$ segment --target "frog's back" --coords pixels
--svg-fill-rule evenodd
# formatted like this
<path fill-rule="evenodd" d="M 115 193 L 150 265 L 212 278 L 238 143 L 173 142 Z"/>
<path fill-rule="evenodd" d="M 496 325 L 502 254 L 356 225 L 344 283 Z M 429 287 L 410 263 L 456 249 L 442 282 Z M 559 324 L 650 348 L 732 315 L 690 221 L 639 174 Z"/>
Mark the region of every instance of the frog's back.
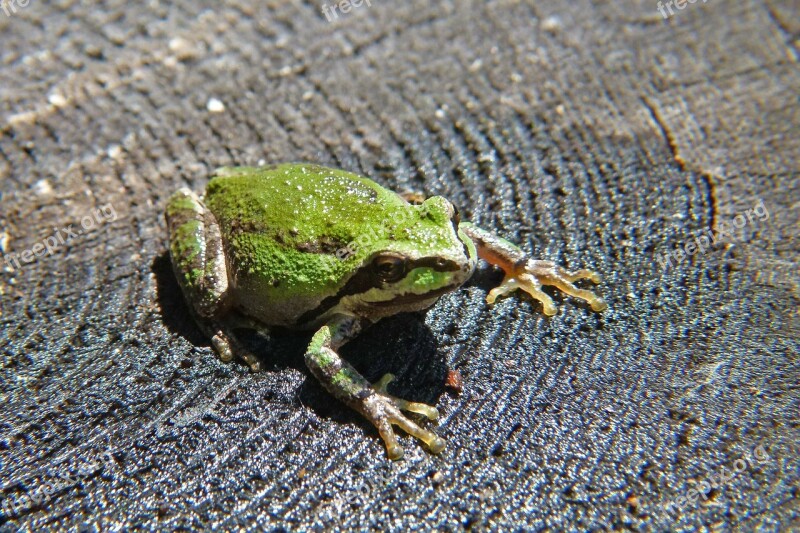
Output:
<path fill-rule="evenodd" d="M 279 324 L 317 303 L 316 299 L 344 283 L 353 270 L 352 259 L 342 260 L 341 251 L 364 234 L 364 228 L 375 228 L 382 238 L 387 238 L 385 224 L 392 215 L 411 206 L 401 197 L 364 177 L 344 171 L 308 164 L 285 164 L 268 167 L 231 167 L 219 169 L 208 185 L 204 202 L 217 221 L 225 246 L 232 290 L 239 293 L 240 301 L 259 293 L 259 309 L 251 308 L 247 310 L 267 322 Z"/>
<path fill-rule="evenodd" d="M 367 178 L 344 171 L 311 164 L 284 164 L 262 167 L 224 167 L 218 170 L 207 188 L 205 202 L 222 224 L 224 220 L 234 218 L 241 224 L 250 224 L 254 227 L 267 226 L 290 229 L 293 221 L 296 230 L 308 233 L 306 237 L 330 237 L 331 228 L 339 222 L 346 221 L 353 227 L 370 222 L 369 218 L 383 218 L 388 210 L 402 209 L 408 205 L 402 198 Z"/>

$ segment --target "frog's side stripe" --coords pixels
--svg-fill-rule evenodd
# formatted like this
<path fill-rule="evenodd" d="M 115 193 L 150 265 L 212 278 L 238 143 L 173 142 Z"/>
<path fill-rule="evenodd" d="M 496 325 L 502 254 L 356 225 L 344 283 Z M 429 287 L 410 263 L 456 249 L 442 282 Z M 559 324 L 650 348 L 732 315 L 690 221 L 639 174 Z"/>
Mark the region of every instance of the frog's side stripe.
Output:
<path fill-rule="evenodd" d="M 326 298 L 315 308 L 303 314 L 294 323 L 299 326 L 312 323 L 339 303 L 343 297 L 367 292 L 371 288 L 380 287 L 379 282 L 376 278 L 371 263 L 368 263 L 353 274 L 342 288 L 334 295 Z M 409 272 L 416 268 L 427 267 L 440 272 L 447 272 L 458 271 L 460 268 L 457 262 L 436 257 L 425 257 L 416 260 L 408 259 L 406 271 Z M 442 294 L 455 288 L 451 286 L 444 291 L 436 291 Z M 426 298 L 431 298 L 432 294 L 426 294 Z"/>

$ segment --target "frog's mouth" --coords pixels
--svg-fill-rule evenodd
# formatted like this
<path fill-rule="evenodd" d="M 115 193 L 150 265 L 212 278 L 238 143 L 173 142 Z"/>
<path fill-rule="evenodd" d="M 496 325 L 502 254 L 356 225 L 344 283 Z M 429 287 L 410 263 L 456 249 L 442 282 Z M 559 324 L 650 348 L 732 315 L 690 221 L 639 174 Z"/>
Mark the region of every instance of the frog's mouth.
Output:
<path fill-rule="evenodd" d="M 371 306 L 380 307 L 399 307 L 435 299 L 458 288 L 461 284 L 456 283 L 445 286 L 438 289 L 419 294 L 413 293 L 402 294 L 388 300 L 363 302 Z"/>

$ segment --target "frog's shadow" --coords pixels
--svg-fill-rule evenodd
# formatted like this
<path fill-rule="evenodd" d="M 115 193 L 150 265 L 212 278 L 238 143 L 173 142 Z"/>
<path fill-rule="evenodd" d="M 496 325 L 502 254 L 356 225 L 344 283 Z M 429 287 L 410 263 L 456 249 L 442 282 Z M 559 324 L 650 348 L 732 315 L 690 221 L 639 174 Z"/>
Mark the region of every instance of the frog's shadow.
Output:
<path fill-rule="evenodd" d="M 443 354 L 439 353 L 437 340 L 424 321 L 422 313 L 405 313 L 384 319 L 367 328 L 356 338 L 340 349 L 340 354 L 370 382 L 375 382 L 388 372 L 397 377 L 388 388 L 393 395 L 406 399 L 435 405 L 445 389 L 445 381 L 448 369 Z M 290 368 L 297 369 L 306 376 L 297 394 L 299 402 L 310 407 L 319 415 L 339 421 L 365 420 L 339 402 L 331 402 L 331 396 L 311 374 L 304 363 L 304 355 L 312 333 L 279 331 L 267 337 L 245 330 L 239 330 L 240 338 L 259 359 L 267 372 Z M 181 336 L 195 346 L 210 346 L 210 342 L 194 322 L 172 270 L 169 254 L 165 252 L 152 261 L 152 271 L 156 278 L 157 299 L 165 327 L 171 332 Z M 229 364 L 240 365 L 243 370 L 248 367 L 239 359 Z"/>

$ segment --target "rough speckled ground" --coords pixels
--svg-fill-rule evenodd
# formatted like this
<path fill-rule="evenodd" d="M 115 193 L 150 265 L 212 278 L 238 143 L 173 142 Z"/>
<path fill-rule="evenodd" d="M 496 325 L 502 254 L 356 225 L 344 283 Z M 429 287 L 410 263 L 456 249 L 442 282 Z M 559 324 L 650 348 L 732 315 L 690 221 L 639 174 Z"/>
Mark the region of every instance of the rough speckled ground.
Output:
<path fill-rule="evenodd" d="M 800 168 L 799 8 L 793 0 L 691 3 L 664 21 L 654 2 L 372 1 L 329 23 L 316 2 L 61 2 L 35 1 L 0 15 L 0 238 L 4 258 L 0 275 L 0 530 L 380 529 L 499 530 L 790 530 L 800 528 L 798 493 L 798 331 L 798 175 Z M 437 431 L 449 441 L 444 453 L 433 457 L 405 436 L 406 460 L 389 464 L 375 429 L 329 397 L 302 366 L 305 337 L 250 338 L 269 369 L 254 376 L 241 364 L 221 364 L 188 318 L 166 256 L 163 202 L 180 185 L 201 191 L 215 166 L 304 160 L 364 173 L 393 189 L 447 195 L 470 218 L 545 258 L 602 271 L 609 310 L 601 315 L 559 297 L 560 315 L 545 319 L 530 298 L 506 298 L 490 309 L 483 299 L 499 276 L 487 267 L 461 291 L 447 296 L 425 316 L 398 316 L 372 328 L 343 352 L 371 380 L 390 370 L 398 375 L 395 394 L 437 404 L 443 415 Z M 663 269 L 658 260 L 709 229 L 723 230 L 741 225 L 711 248 Z M 462 396 L 444 390 L 448 368 L 464 375 Z M 695 502 L 670 503 L 713 481 L 718 485 Z M 64 239 L 47 254 L 38 244 L 59 236 Z"/>

